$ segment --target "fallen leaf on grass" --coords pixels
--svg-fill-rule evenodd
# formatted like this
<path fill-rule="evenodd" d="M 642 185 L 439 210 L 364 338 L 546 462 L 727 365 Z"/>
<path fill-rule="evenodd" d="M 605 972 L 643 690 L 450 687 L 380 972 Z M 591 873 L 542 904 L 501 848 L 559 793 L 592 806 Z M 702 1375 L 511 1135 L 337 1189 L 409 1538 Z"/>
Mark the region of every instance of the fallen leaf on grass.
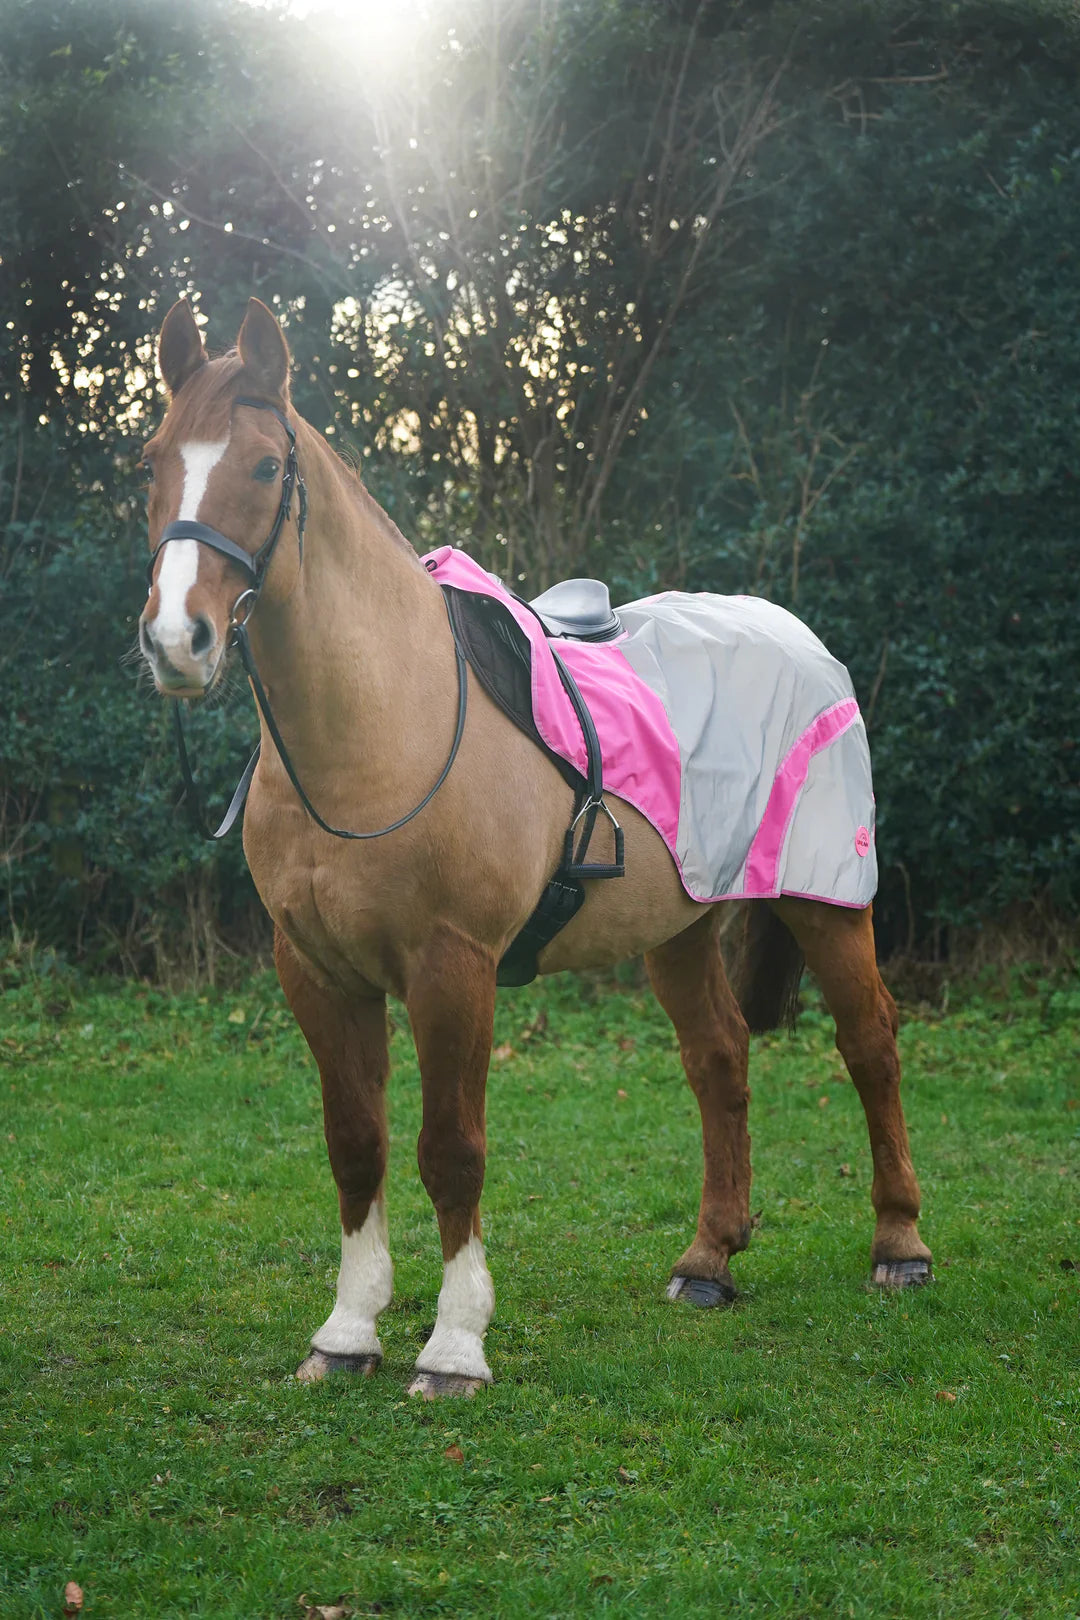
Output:
<path fill-rule="evenodd" d="M 627 1091 L 621 1088 L 616 1091 L 617 1098 L 625 1100 L 628 1096 Z"/>
<path fill-rule="evenodd" d="M 618 1478 L 622 1483 L 631 1484 L 635 1482 L 637 1478 L 636 1472 L 628 1471 L 624 1466 L 620 1466 L 617 1471 Z"/>
<path fill-rule="evenodd" d="M 246 1011 L 241 1007 L 236 1007 L 227 1015 L 227 1021 L 231 1024 L 241 1024 L 246 1023 L 247 1019 Z"/>
<path fill-rule="evenodd" d="M 492 1060 L 498 1062 L 506 1061 L 514 1055 L 514 1050 L 511 1044 L 505 1043 L 495 1048 L 492 1052 Z"/>
<path fill-rule="evenodd" d="M 937 1390 L 935 1398 L 946 1403 L 955 1404 L 957 1400 L 956 1394 L 947 1390 Z"/>
<path fill-rule="evenodd" d="M 636 1048 L 636 1041 L 631 1037 L 625 1036 L 617 1037 L 616 1044 L 618 1049 L 624 1052 L 633 1052 Z"/>
<path fill-rule="evenodd" d="M 838 1175 L 843 1178 L 848 1178 L 852 1177 L 853 1173 L 848 1163 L 842 1163 L 838 1168 Z"/>
<path fill-rule="evenodd" d="M 464 1462 L 464 1454 L 460 1447 L 455 1444 L 446 1448 L 443 1455 L 452 1462 L 460 1464 Z"/>
<path fill-rule="evenodd" d="M 818 1100 L 818 1107 L 821 1108 L 828 1106 L 829 1102 L 829 1097 L 826 1095 L 821 1095 Z"/>
<path fill-rule="evenodd" d="M 83 1607 L 84 1595 L 82 1588 L 74 1581 L 68 1581 L 64 1590 L 64 1606 L 63 1611 L 64 1615 L 69 1617 L 77 1615 Z"/>
<path fill-rule="evenodd" d="M 298 1602 L 304 1613 L 304 1620 L 350 1620 L 356 1611 L 340 1602 L 332 1605 L 311 1604 L 305 1594 L 301 1594 Z"/>

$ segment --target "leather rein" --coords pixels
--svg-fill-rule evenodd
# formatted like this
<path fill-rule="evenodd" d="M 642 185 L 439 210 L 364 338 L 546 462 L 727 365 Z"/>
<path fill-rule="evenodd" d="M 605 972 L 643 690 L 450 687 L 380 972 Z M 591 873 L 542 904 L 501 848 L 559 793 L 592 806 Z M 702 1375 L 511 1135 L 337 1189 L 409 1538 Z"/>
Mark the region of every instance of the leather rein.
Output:
<path fill-rule="evenodd" d="M 289 779 L 307 813 L 324 832 L 341 839 L 366 840 L 381 837 L 406 825 L 427 806 L 447 778 L 459 751 L 465 727 L 467 704 L 467 663 L 448 607 L 447 611 L 455 648 L 458 689 L 456 728 L 449 755 L 433 786 L 411 810 L 385 827 L 369 831 L 355 831 L 333 827 L 319 814 L 302 786 L 276 722 L 252 652 L 247 625 L 256 606 L 279 538 L 290 515 L 294 489 L 298 498 L 297 531 L 301 566 L 307 511 L 307 491 L 296 458 L 296 434 L 280 409 L 269 402 L 241 395 L 233 404 L 270 412 L 283 427 L 290 445 L 283 472 L 281 497 L 271 532 L 254 555 L 210 526 L 191 520 L 178 520 L 166 526 L 150 558 L 147 570 L 148 587 L 152 589 L 154 568 L 162 548 L 171 541 L 189 539 L 210 547 L 240 567 L 250 582 L 234 601 L 229 620 L 229 645 L 237 647 L 259 709 Z M 218 829 L 211 831 L 204 814 L 201 797 L 190 763 L 179 702 L 173 702 L 173 724 L 189 810 L 201 835 L 208 840 L 223 839 L 234 825 L 245 802 L 260 755 L 261 743 L 255 746 Z"/>

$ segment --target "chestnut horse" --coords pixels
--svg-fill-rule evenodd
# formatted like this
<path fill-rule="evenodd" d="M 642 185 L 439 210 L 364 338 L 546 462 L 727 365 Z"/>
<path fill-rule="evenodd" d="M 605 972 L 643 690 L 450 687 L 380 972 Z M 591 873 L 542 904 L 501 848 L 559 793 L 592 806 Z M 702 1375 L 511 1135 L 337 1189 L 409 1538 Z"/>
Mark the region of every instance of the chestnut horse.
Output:
<path fill-rule="evenodd" d="M 458 659 L 442 593 L 400 532 L 321 436 L 290 407 L 286 340 L 272 313 L 251 299 L 234 351 L 210 361 L 188 303 L 176 304 L 162 325 L 157 359 L 171 402 L 147 448 L 152 573 L 139 638 L 159 691 L 174 699 L 194 699 L 213 687 L 241 619 L 280 735 L 310 802 L 332 828 L 397 829 L 360 843 L 332 836 L 305 810 L 263 717 L 261 757 L 251 784 L 242 837 L 253 880 L 275 926 L 275 960 L 282 988 L 319 1066 L 329 1158 L 338 1193 L 342 1238 L 336 1301 L 296 1376 L 311 1381 L 337 1369 L 372 1373 L 382 1360 L 376 1319 L 392 1298 L 392 1271 L 385 1206 L 388 993 L 406 1004 L 422 1077 L 421 1177 L 437 1214 L 444 1268 L 436 1324 L 416 1363 L 412 1394 L 471 1394 L 491 1379 L 482 1341 L 495 1304 L 478 1213 L 485 1171 L 485 1098 L 498 964 L 559 864 L 573 793 L 546 755 L 502 713 Z M 719 908 L 689 899 L 662 838 L 627 802 L 611 802 L 625 833 L 625 878 L 588 885 L 586 904 L 540 955 L 541 972 L 600 967 L 643 952 L 652 988 L 672 1021 L 703 1124 L 704 1181 L 696 1234 L 673 1268 L 668 1296 L 713 1305 L 735 1297 L 728 1262 L 749 1243 L 748 1027 L 776 1026 L 805 957 L 836 1022 L 837 1044 L 864 1105 L 873 1157 L 873 1279 L 890 1287 L 927 1280 L 931 1255 L 916 1231 L 920 1202 L 901 1105 L 895 1007 L 877 972 L 870 912 L 787 898 L 751 904 L 747 968 L 737 994 L 728 984 L 718 940 Z M 298 466 L 308 493 L 307 536 L 288 488 Z M 468 718 L 454 756 L 459 677 L 467 681 Z M 253 561 L 273 534 L 272 555 L 252 592 Z M 412 819 L 400 820 L 423 801 L 452 757 L 437 793 Z"/>

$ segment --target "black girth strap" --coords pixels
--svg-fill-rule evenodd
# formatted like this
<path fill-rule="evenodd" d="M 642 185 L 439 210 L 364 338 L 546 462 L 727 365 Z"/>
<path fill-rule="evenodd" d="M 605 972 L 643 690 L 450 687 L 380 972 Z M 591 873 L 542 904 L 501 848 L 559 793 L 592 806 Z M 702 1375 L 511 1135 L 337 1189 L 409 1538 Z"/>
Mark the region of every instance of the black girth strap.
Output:
<path fill-rule="evenodd" d="M 602 754 L 593 719 L 574 679 L 554 646 L 550 647 L 558 674 L 578 718 L 586 745 L 587 769 L 585 792 L 576 796 L 574 816 L 565 838 L 561 864 L 547 885 L 534 912 L 507 949 L 497 968 L 497 983 L 502 987 L 520 986 L 530 982 L 537 975 L 539 954 L 571 920 L 585 901 L 584 879 L 609 879 L 625 876 L 624 832 L 603 800 Z M 614 838 L 614 863 L 590 863 L 585 858 L 599 812 L 611 822 Z M 574 836 L 580 822 L 584 822 L 578 849 L 574 849 Z"/>

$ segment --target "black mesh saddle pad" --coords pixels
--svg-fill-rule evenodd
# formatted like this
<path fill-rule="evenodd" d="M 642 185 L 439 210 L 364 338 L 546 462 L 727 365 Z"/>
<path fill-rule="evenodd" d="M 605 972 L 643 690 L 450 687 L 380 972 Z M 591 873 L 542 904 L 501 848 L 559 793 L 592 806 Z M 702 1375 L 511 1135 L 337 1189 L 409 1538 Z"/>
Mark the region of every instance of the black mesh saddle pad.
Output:
<path fill-rule="evenodd" d="M 481 685 L 496 704 L 550 759 L 566 782 L 577 792 L 584 790 L 585 780 L 575 768 L 549 748 L 539 733 L 533 717 L 531 695 L 531 659 L 529 642 L 513 619 L 497 601 L 479 594 L 444 587 L 449 610 L 457 636 L 467 659 Z"/>

